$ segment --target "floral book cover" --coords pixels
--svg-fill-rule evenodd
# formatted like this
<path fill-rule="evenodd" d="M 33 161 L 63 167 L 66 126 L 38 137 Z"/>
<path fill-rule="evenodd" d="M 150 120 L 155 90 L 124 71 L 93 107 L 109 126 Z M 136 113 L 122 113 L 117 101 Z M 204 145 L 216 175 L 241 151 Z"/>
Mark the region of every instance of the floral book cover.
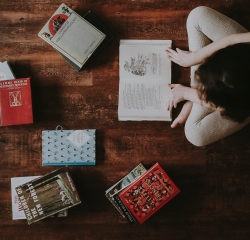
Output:
<path fill-rule="evenodd" d="M 119 194 L 121 200 L 127 208 L 132 214 L 139 223 L 142 223 L 155 213 L 157 211 L 170 200 L 180 192 L 180 191 L 177 187 L 161 167 L 157 162 L 155 165 L 151 167 L 148 171 L 135 181 L 131 184 Z"/>
<path fill-rule="evenodd" d="M 27 221 L 29 225 L 36 222 L 40 220 L 77 205 L 81 203 L 80 199 L 74 184 L 67 167 L 63 167 L 39 178 L 38 178 L 16 187 L 16 191 L 23 209 L 26 216 Z"/>
<path fill-rule="evenodd" d="M 29 124 L 33 123 L 33 119 L 32 102 L 31 94 L 30 79 L 28 78 L 19 78 L 21 79 L 5 80 L 0 81 L 0 126 L 18 125 L 25 124 Z"/>

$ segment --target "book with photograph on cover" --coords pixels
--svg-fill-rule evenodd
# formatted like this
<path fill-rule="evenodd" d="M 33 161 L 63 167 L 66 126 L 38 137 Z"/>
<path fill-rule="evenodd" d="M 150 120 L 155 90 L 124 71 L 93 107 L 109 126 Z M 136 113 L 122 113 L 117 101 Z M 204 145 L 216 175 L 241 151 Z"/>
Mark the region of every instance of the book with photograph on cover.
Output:
<path fill-rule="evenodd" d="M 46 130 L 42 131 L 42 166 L 63 166 L 92 165 L 96 165 L 96 154 L 95 129 L 73 130 L 63 130 L 59 125 L 56 130 Z"/>
<path fill-rule="evenodd" d="M 18 79 L 8 80 L 4 80 L 0 81 L 0 126 L 7 126 L 14 125 L 29 124 L 33 123 L 33 113 L 32 104 L 31 89 L 30 78 L 20 78 Z"/>
<path fill-rule="evenodd" d="M 87 61 L 94 53 L 101 44 L 104 43 L 106 36 L 107 35 L 97 28 L 95 23 L 93 24 L 88 21 L 66 5 L 62 3 L 45 25 L 38 34 L 39 38 L 40 37 L 48 43 L 54 48 L 78 71 L 80 70 Z M 108 42 L 110 40 L 110 35 L 108 35 Z M 88 18 L 88 13 L 85 18 Z M 91 19 L 94 17 L 90 17 Z"/>
<path fill-rule="evenodd" d="M 41 177 L 39 176 L 28 176 L 24 177 L 15 177 L 11 178 L 11 188 L 12 206 L 12 218 L 13 220 L 17 220 L 26 219 L 26 217 L 22 206 L 17 195 L 15 188 L 34 179 Z M 64 210 L 52 216 L 61 217 L 66 217 L 68 212 L 67 210 Z"/>
<path fill-rule="evenodd" d="M 41 177 L 30 181 L 15 188 L 20 202 L 23 208 L 27 221 L 29 225 L 50 216 L 67 209 L 75 206 L 81 203 L 80 199 L 74 184 L 73 180 L 67 167 L 63 167 Z"/>
<path fill-rule="evenodd" d="M 123 217 L 127 217 L 126 216 L 120 208 L 116 201 L 115 202 L 114 196 L 120 192 L 130 184 L 133 182 L 140 176 L 147 171 L 143 164 L 141 163 L 138 165 L 132 170 L 124 177 L 119 181 L 115 184 L 105 191 L 105 195 L 116 208 L 120 213 Z"/>
<path fill-rule="evenodd" d="M 167 57 L 165 51 L 166 49 L 171 47 L 173 41 L 169 40 L 121 40 L 119 50 L 119 76 L 120 74 L 119 87 L 118 114 L 118 119 L 121 121 L 125 121 L 129 120 L 136 121 L 148 120 L 157 121 L 172 121 L 171 111 L 167 111 L 166 107 L 168 95 L 170 93 L 170 89 L 167 85 L 171 83 L 171 62 Z"/>
<path fill-rule="evenodd" d="M 118 194 L 120 202 L 123 203 L 124 207 L 132 216 L 135 219 L 140 223 L 142 223 L 150 217 L 180 192 L 180 191 L 177 187 L 157 162 L 145 173 L 137 179 L 121 192 Z"/>

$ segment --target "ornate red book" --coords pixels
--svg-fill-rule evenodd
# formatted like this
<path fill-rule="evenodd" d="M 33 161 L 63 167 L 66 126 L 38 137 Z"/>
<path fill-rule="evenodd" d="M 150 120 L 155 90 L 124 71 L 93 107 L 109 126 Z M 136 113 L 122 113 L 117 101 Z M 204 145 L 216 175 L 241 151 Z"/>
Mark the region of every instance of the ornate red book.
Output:
<path fill-rule="evenodd" d="M 134 182 L 131 184 L 119 194 L 120 199 L 138 222 L 142 223 L 150 217 L 171 199 L 179 193 L 180 191 L 165 172 L 157 162 L 155 165 L 150 168 L 150 169 Z"/>
<path fill-rule="evenodd" d="M 19 78 L 21 79 L 5 80 L 0 81 L 0 126 L 18 125 L 25 124 L 29 124 L 33 123 L 33 119 L 32 104 L 31 94 L 30 79 L 28 78 Z"/>

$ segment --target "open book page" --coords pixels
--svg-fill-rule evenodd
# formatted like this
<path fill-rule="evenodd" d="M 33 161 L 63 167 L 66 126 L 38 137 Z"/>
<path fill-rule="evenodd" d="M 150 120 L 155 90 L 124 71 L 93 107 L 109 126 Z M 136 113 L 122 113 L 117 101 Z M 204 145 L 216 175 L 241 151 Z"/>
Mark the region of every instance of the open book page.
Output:
<path fill-rule="evenodd" d="M 60 6 L 49 20 L 37 35 L 43 39 L 51 45 L 57 50 L 73 62 L 80 67 L 85 63 L 99 45 L 105 39 L 106 35 L 100 31 L 71 9 L 67 6 L 65 4 L 61 4 Z"/>
<path fill-rule="evenodd" d="M 123 121 L 130 120 L 154 120 L 171 121 L 171 112 L 166 110 L 167 99 L 170 89 L 167 84 L 171 82 L 171 62 L 167 57 L 165 51 L 167 47 L 171 47 L 171 40 L 122 40 L 120 44 L 119 67 L 120 74 L 119 93 L 118 116 L 119 120 Z"/>

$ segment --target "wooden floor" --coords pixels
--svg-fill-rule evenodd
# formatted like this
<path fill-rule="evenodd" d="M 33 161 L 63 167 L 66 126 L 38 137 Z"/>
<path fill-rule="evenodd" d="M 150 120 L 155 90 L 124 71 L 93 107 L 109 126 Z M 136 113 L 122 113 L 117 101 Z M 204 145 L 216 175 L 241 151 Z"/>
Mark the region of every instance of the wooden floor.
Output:
<path fill-rule="evenodd" d="M 246 0 L 170 0 L 109 0 L 65 1 L 69 6 L 82 15 L 91 10 L 115 32 L 115 39 L 104 49 L 81 71 L 77 72 L 63 60 L 61 56 L 36 35 L 62 1 L 38 0 L 9 1 L 0 0 L 0 61 L 7 60 L 18 78 L 31 76 L 35 124 L 0 128 L 0 239 L 63 240 L 71 239 L 86 240 L 125 240 L 129 239 L 146 240 L 166 239 L 175 240 L 241 240 L 250 239 L 250 126 L 227 138 L 205 147 L 195 147 L 186 140 L 183 128 L 171 129 L 170 122 L 119 122 L 117 118 L 119 73 L 118 68 L 118 51 L 120 39 L 172 39 L 174 47 L 187 49 L 188 45 L 185 24 L 189 11 L 200 5 L 209 6 L 233 18 L 250 30 L 250 2 Z M 12 220 L 10 178 L 13 177 L 45 174 L 57 168 L 41 166 L 41 130 L 53 130 L 59 124 L 66 129 L 78 129 L 93 128 L 97 129 L 97 166 L 79 167 L 69 167 L 83 203 L 71 209 L 67 218 L 49 218 L 28 227 L 26 220 Z M 129 171 L 141 162 L 149 167 L 158 161 L 180 189 L 181 193 L 143 224 L 130 225 L 120 215 L 104 195 L 104 191 L 120 179 Z M 189 84 L 189 69 L 172 64 L 172 81 L 176 83 Z M 180 107 L 173 111 L 174 118 L 179 113 Z"/>

